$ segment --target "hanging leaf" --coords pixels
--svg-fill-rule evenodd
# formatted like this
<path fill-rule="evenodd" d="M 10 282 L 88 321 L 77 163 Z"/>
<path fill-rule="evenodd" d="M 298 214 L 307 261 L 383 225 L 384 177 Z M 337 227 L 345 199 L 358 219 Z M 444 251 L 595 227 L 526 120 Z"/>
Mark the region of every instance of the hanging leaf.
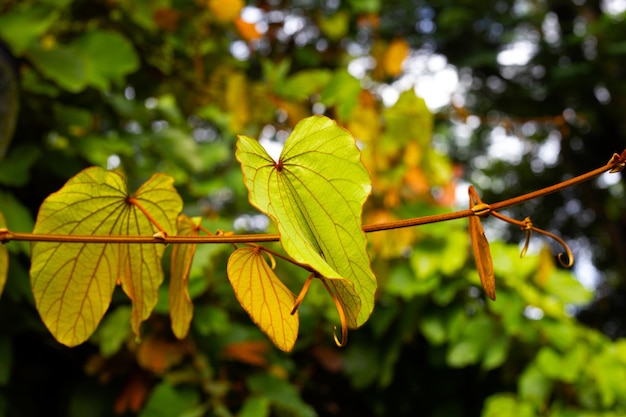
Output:
<path fill-rule="evenodd" d="M 3 243 L 0 243 L 0 298 L 3 292 L 4 286 L 6 282 L 8 271 L 9 260 L 8 251 L 6 247 Z M 4 217 L 0 211 L 0 229 L 6 228 L 6 223 Z"/>
<path fill-rule="evenodd" d="M 159 244 L 129 244 L 35 242 L 32 247 L 31 268 L 31 283 L 37 309 L 47 327 L 58 341 L 69 346 L 80 344 L 92 334 L 109 305 L 115 284 L 119 280 L 123 289 L 133 302 L 131 324 L 134 332 L 138 335 L 141 322 L 149 316 L 158 298 L 158 288 L 163 278 L 161 263 L 164 246 Z M 156 173 L 131 196 L 123 177 L 117 173 L 106 171 L 96 166 L 82 171 L 67 182 L 62 189 L 50 195 L 41 205 L 34 230 L 35 234 L 152 236 L 158 229 L 155 224 L 173 232 L 176 217 L 182 208 L 182 201 L 173 186 L 173 178 Z"/>
<path fill-rule="evenodd" d="M 197 245 L 195 244 L 178 244 L 173 246 L 170 277 L 169 302 L 169 306 L 172 330 L 175 336 L 180 339 L 184 338 L 188 332 L 190 323 L 193 316 L 193 304 L 188 292 L 188 283 L 189 273 Z M 194 218 L 192 219 L 182 213 L 178 218 L 178 236 L 198 236 L 198 226 L 201 218 Z"/>
<path fill-rule="evenodd" d="M 496 296 L 495 279 L 491 254 L 489 244 L 486 237 L 478 214 L 469 216 L 469 224 L 470 234 L 477 270 L 483 287 L 490 299 L 495 300 Z M 469 208 L 477 212 L 479 205 L 483 204 L 472 186 L 469 186 Z"/>
<path fill-rule="evenodd" d="M 290 314 L 295 302 L 294 294 L 280 281 L 266 261 L 259 246 L 236 249 L 229 258 L 227 269 L 228 276 L 238 301 L 261 330 L 266 333 L 276 346 L 285 351 L 291 351 L 297 338 L 299 323 L 298 313 Z"/>
<path fill-rule="evenodd" d="M 360 158 L 360 152 L 353 137 L 333 121 L 323 116 L 312 116 L 300 122 L 288 138 L 278 162 L 274 161 L 256 140 L 243 136 L 239 137 L 236 156 L 241 163 L 251 203 L 268 215 L 277 224 L 281 237 L 281 244 L 290 256 L 299 262 L 310 266 L 329 281 L 345 311 L 349 326 L 354 328 L 363 324 L 371 314 L 377 284 L 366 249 L 367 239 L 361 228 L 362 207 L 371 190 L 370 177 Z"/>

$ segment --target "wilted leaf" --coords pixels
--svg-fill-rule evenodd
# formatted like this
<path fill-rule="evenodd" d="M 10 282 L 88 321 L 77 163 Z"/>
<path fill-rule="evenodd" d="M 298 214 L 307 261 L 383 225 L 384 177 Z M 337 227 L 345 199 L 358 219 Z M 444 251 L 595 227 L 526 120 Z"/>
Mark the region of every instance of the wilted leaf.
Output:
<path fill-rule="evenodd" d="M 8 255 L 8 250 L 4 244 L 0 243 L 0 298 L 2 295 L 3 290 L 6 282 L 8 271 L 9 260 Z M 0 229 L 6 228 L 6 223 L 4 217 L 0 211 Z"/>
<path fill-rule="evenodd" d="M 80 344 L 92 334 L 109 305 L 114 287 L 118 279 L 133 303 L 131 322 L 134 333 L 139 335 L 139 326 L 150 314 L 158 298 L 158 288 L 163 278 L 160 261 L 165 247 L 159 244 L 118 244 L 37 242 L 32 245 L 31 270 L 31 284 L 37 308 L 45 324 L 58 341 L 69 346 Z M 170 177 L 156 173 L 131 196 L 122 175 L 94 167 L 82 171 L 67 182 L 62 189 L 46 198 L 40 208 L 34 230 L 36 234 L 89 235 L 117 235 L 152 236 L 157 229 L 137 205 L 150 214 L 155 221 L 166 230 L 174 230 L 175 220 L 183 205 Z"/>
<path fill-rule="evenodd" d="M 245 341 L 236 342 L 228 344 L 224 349 L 222 353 L 223 357 L 231 360 L 235 360 L 250 365 L 263 367 L 267 365 L 267 360 L 266 356 L 271 346 L 264 340 L 243 340 Z"/>
<path fill-rule="evenodd" d="M 291 311 L 295 302 L 295 298 L 292 292 L 280 281 L 266 261 L 260 248 L 248 248 L 239 248 L 232 253 L 229 259 L 227 269 L 229 279 L 239 302 L 259 328 L 269 336 L 276 346 L 285 351 L 290 351 L 295 343 L 298 334 L 299 320 L 297 312 L 292 315 Z"/>
<path fill-rule="evenodd" d="M 171 341 L 160 339 L 156 337 L 148 337 L 140 343 L 137 350 L 137 362 L 142 368 L 150 371 L 155 374 L 160 375 L 169 369 L 181 362 L 188 350 L 188 345 L 183 341 Z"/>
<path fill-rule="evenodd" d="M 344 309 L 350 327 L 357 327 L 363 324 L 371 314 L 377 284 L 366 249 L 367 239 L 361 228 L 361 217 L 362 207 L 371 190 L 370 176 L 360 160 L 360 153 L 352 136 L 333 121 L 323 116 L 312 116 L 299 123 L 287 140 L 278 162 L 274 161 L 256 140 L 240 135 L 237 147 L 237 158 L 241 162 L 251 203 L 270 216 L 277 225 L 281 236 L 281 243 L 289 255 L 301 263 L 309 265 L 329 281 Z"/>
<path fill-rule="evenodd" d="M 173 246 L 170 277 L 169 306 L 172 330 L 175 336 L 180 339 L 184 338 L 188 332 L 190 323 L 193 316 L 193 304 L 188 292 L 188 283 L 189 273 L 197 245 L 195 244 L 178 244 Z M 178 236 L 198 236 L 198 226 L 200 218 L 191 219 L 182 213 L 178 218 Z"/>
<path fill-rule="evenodd" d="M 496 297 L 495 280 L 493 265 L 489 244 L 485 235 L 480 219 L 476 214 L 469 216 L 469 227 L 473 251 L 476 263 L 477 270 L 483 287 L 489 297 L 494 301 Z M 470 186 L 469 192 L 470 210 L 478 204 L 482 203 L 472 187 Z"/>

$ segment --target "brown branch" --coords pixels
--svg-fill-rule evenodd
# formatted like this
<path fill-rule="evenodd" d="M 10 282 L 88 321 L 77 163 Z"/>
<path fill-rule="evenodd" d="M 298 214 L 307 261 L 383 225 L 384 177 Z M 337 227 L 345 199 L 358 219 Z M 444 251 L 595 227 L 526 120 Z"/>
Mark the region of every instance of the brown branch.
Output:
<path fill-rule="evenodd" d="M 195 236 L 172 236 L 160 234 L 153 236 L 82 235 L 65 235 L 21 233 L 2 228 L 0 232 L 0 244 L 12 241 L 47 242 L 68 243 L 106 243 L 173 244 L 194 243 L 198 244 L 209 243 L 226 243 L 230 244 L 275 242 L 280 240 L 280 234 L 251 234 L 229 235 Z M 367 233 L 410 227 L 463 218 L 475 215 L 483 216 L 501 209 L 515 205 L 556 192 L 592 179 L 606 172 L 620 172 L 626 165 L 626 149 L 620 154 L 614 154 L 606 165 L 581 175 L 548 187 L 516 197 L 491 204 L 485 204 L 485 209 L 479 213 L 469 209 L 446 213 L 362 226 L 363 231 Z"/>

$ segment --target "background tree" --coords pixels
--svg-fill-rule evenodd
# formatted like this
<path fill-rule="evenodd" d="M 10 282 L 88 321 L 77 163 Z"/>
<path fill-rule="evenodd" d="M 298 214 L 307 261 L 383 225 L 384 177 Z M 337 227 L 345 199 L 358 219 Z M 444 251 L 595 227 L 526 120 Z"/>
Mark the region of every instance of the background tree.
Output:
<path fill-rule="evenodd" d="M 236 134 L 258 137 L 268 149 L 278 149 L 295 123 L 313 113 L 329 114 L 358 138 L 375 187 L 364 214 L 367 224 L 447 211 L 468 200 L 457 191 L 472 182 L 487 203 L 549 185 L 603 164 L 624 146 L 623 11 L 614 12 L 613 2 L 519 1 L 454 2 L 442 1 L 257 1 L 98 1 L 66 0 L 53 2 L 9 1 L 0 2 L 0 39 L 5 43 L 0 77 L 0 149 L 7 149 L 0 165 L 0 208 L 11 231 L 30 231 L 42 200 L 83 168 L 93 164 L 124 172 L 132 190 L 156 171 L 173 175 L 189 216 L 203 215 L 207 229 L 241 232 L 273 231 L 273 226 L 249 204 L 240 169 L 234 157 Z M 593 262 L 597 269 L 581 269 L 579 275 L 597 274 L 597 301 L 579 315 L 600 332 L 584 326 L 574 316 L 594 295 L 558 266 L 542 241 L 533 241 L 528 258 L 520 260 L 517 242 L 525 236 L 510 226 L 486 225 L 492 244 L 498 291 L 497 302 L 485 302 L 471 258 L 465 222 L 451 222 L 370 235 L 370 253 L 380 287 L 375 313 L 344 349 L 336 349 L 329 334 L 336 320 L 333 304 L 314 286 L 301 308 L 301 336 L 292 354 L 282 354 L 271 346 L 238 305 L 226 276 L 226 245 L 198 246 L 188 286 L 195 305 L 191 335 L 180 341 L 172 335 L 167 316 L 167 288 L 139 343 L 129 330 L 130 307 L 120 291 L 96 334 L 85 344 L 70 350 L 53 341 L 36 313 L 28 283 L 28 244 L 9 242 L 10 270 L 0 305 L 0 415 L 223 415 L 413 415 L 418 411 L 427 415 L 615 415 L 626 409 L 626 352 L 622 334 L 624 255 L 624 188 L 618 173 L 507 211 L 514 218 L 526 217 L 572 241 L 576 258 Z M 278 271 L 295 291 L 307 277 L 295 268 L 279 264 Z M 433 84 L 449 97 L 427 95 Z M 10 131 L 19 102 L 19 114 L 13 136 Z M 446 75 L 448 82 L 432 84 Z"/>

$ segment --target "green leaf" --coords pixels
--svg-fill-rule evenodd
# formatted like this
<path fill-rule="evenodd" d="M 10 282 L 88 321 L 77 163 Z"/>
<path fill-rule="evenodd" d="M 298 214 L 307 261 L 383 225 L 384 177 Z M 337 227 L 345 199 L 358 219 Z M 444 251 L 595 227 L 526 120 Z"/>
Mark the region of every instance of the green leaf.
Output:
<path fill-rule="evenodd" d="M 95 342 L 99 345 L 101 354 L 105 357 L 109 357 L 117 353 L 124 343 L 128 338 L 132 331 L 129 324 L 132 311 L 130 306 L 123 305 L 110 312 L 105 316 L 97 330 L 93 335 L 91 340 Z"/>
<path fill-rule="evenodd" d="M 177 389 L 167 382 L 161 382 L 151 393 L 143 409 L 138 417 L 165 417 L 182 416 L 194 409 L 199 402 L 198 394 L 195 390 L 187 389 Z"/>
<path fill-rule="evenodd" d="M 110 303 L 113 290 L 118 280 L 133 303 L 131 323 L 134 332 L 138 335 L 140 323 L 149 316 L 158 299 L 158 288 L 163 278 L 161 259 L 164 249 L 163 245 L 121 243 L 123 244 L 37 242 L 32 245 L 31 268 L 31 284 L 37 308 L 45 324 L 58 341 L 69 346 L 80 344 L 92 334 Z M 171 178 L 162 174 L 155 174 L 131 196 L 123 177 L 115 172 L 108 172 L 96 166 L 84 170 L 69 180 L 62 189 L 48 196 L 40 208 L 34 230 L 38 234 L 87 235 L 119 235 L 152 236 L 158 229 L 144 213 L 149 213 L 153 220 L 166 230 L 174 231 L 176 218 L 182 207 L 182 203 Z"/>
<path fill-rule="evenodd" d="M 9 262 L 9 257 L 8 250 L 5 244 L 0 243 L 0 298 L 1 298 L 3 291 L 7 278 Z M 6 228 L 6 223 L 4 217 L 0 211 L 0 229 Z"/>
<path fill-rule="evenodd" d="M 0 16 L 0 38 L 10 45 L 14 53 L 19 55 L 33 42 L 49 28 L 59 16 L 59 12 L 52 7 L 37 5 L 30 3 L 23 2 L 18 4 L 8 12 L 4 12 Z"/>
<path fill-rule="evenodd" d="M 109 90 L 111 83 L 122 83 L 124 76 L 137 70 L 139 63 L 138 57 L 131 43 L 123 36 L 118 32 L 113 32 L 98 30 L 94 30 L 83 35 L 72 43 L 72 47 L 83 59 L 86 79 L 89 84 L 103 91 Z"/>
<path fill-rule="evenodd" d="M 317 415 L 313 408 L 304 402 L 300 397 L 294 386 L 288 382 L 271 374 L 258 374 L 252 376 L 247 379 L 247 384 L 251 392 L 269 399 L 272 405 L 284 412 L 288 415 L 296 417 L 314 417 Z"/>
<path fill-rule="evenodd" d="M 238 414 L 238 417 L 266 417 L 270 416 L 270 401 L 265 397 L 258 397 L 254 396 L 254 397 L 247 398 Z"/>
<path fill-rule="evenodd" d="M 536 408 L 540 408 L 544 406 L 552 389 L 553 384 L 536 366 L 531 364 L 522 374 L 518 382 L 518 388 L 520 397 L 534 404 Z"/>
<path fill-rule="evenodd" d="M 33 64 L 43 76 L 55 82 L 63 88 L 71 92 L 78 92 L 86 88 L 87 82 L 85 65 L 81 57 L 77 55 L 75 51 L 68 47 L 62 45 L 58 45 L 49 49 L 45 49 L 38 46 L 33 48 L 29 49 L 29 56 Z"/>
<path fill-rule="evenodd" d="M 535 417 L 536 415 L 535 411 L 529 403 L 519 401 L 514 395 L 506 393 L 499 394 L 496 394 L 491 396 L 486 399 L 484 408 L 481 417 L 500 417 L 504 416 L 513 417 Z"/>
<path fill-rule="evenodd" d="M 10 193 L 0 190 L 0 206 L 5 217 L 6 224 L 8 229 L 15 232 L 29 232 L 33 230 L 34 222 L 28 209 Z M 26 254 L 30 254 L 30 246 L 28 242 L 10 242 L 12 243 L 5 247 L 12 252 L 20 251 Z"/>
<path fill-rule="evenodd" d="M 278 162 L 274 161 L 256 140 L 243 136 L 239 137 L 236 156 L 241 163 L 251 203 L 269 216 L 277 225 L 281 238 L 281 244 L 290 256 L 299 262 L 309 265 L 322 276 L 329 279 L 346 313 L 349 327 L 357 327 L 363 324 L 371 314 L 377 284 L 366 249 L 367 239 L 361 228 L 362 207 L 371 190 L 370 176 L 360 160 L 360 153 L 352 136 L 333 121 L 323 116 L 312 116 L 300 122 L 287 140 Z"/>
<path fill-rule="evenodd" d="M 359 81 L 346 71 L 339 71 L 329 80 L 322 92 L 320 99 L 323 104 L 327 106 L 337 106 L 337 114 L 340 120 L 347 120 L 357 104 L 359 95 L 361 91 L 361 86 Z"/>
<path fill-rule="evenodd" d="M 12 150 L 7 157 L 2 160 L 2 164 L 0 164 L 0 183 L 10 186 L 24 186 L 30 179 L 29 169 L 40 157 L 42 152 L 38 147 L 34 147 L 31 145 L 17 145 Z M 2 152 L 0 149 L 0 155 Z"/>
<path fill-rule="evenodd" d="M 293 293 L 280 281 L 266 261 L 259 246 L 236 249 L 229 258 L 227 268 L 228 276 L 239 302 L 259 328 L 270 337 L 273 343 L 283 351 L 291 351 L 297 338 L 299 325 L 299 317 L 297 312 L 290 314 L 296 301 Z"/>

